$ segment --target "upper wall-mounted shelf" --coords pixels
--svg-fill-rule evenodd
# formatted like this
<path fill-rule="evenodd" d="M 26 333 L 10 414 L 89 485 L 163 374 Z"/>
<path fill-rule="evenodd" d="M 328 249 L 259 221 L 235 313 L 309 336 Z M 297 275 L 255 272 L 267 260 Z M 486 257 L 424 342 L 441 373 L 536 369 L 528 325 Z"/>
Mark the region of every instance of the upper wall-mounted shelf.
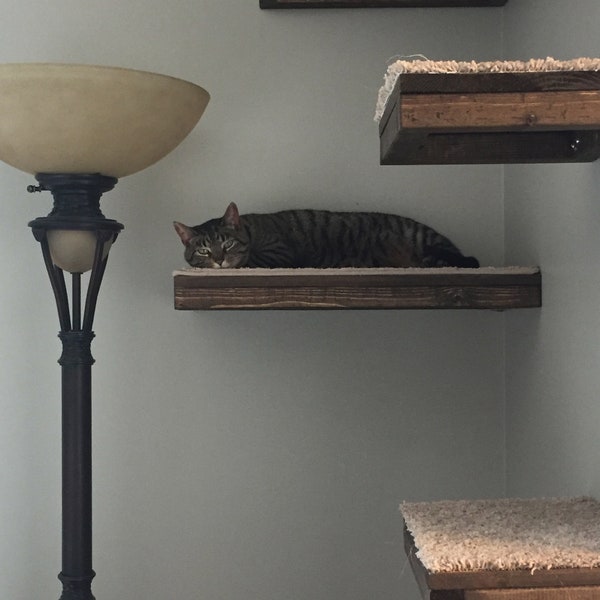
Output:
<path fill-rule="evenodd" d="M 519 267 L 492 267 L 473 269 L 448 267 L 444 268 L 378 268 L 304 269 L 190 269 L 175 271 L 174 276 L 175 308 L 182 310 L 243 309 L 484 309 L 500 310 L 541 306 L 541 276 L 539 268 Z"/>
<path fill-rule="evenodd" d="M 527 163 L 558 162 L 590 162 L 600 157 L 600 73 L 592 71 L 540 71 L 504 73 L 400 73 L 388 100 L 379 127 L 381 164 Z"/>
<path fill-rule="evenodd" d="M 260 0 L 260 8 L 268 9 L 275 8 L 380 8 L 389 7 L 477 7 L 502 6 L 506 4 L 507 0 Z"/>

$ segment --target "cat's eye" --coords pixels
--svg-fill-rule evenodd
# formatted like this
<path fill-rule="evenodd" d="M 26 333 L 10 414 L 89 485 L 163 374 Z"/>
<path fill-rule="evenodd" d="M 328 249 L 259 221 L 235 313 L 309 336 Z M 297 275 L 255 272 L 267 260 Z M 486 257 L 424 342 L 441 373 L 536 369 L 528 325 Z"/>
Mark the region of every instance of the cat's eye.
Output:
<path fill-rule="evenodd" d="M 195 252 L 195 254 L 197 254 L 201 256 L 209 256 L 211 253 L 209 249 L 207 248 L 198 248 Z"/>
<path fill-rule="evenodd" d="M 229 239 L 230 240 L 226 240 L 222 245 L 222 248 L 225 250 L 230 250 L 235 244 L 236 243 L 235 240 Z"/>

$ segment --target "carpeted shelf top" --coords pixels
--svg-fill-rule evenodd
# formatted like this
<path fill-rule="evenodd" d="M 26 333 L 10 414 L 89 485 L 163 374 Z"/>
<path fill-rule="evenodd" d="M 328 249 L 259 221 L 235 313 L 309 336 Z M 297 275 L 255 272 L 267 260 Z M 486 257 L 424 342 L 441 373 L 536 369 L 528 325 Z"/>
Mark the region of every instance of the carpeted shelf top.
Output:
<path fill-rule="evenodd" d="M 417 267 L 395 268 L 391 267 L 373 268 L 342 267 L 338 268 L 247 268 L 219 269 L 187 267 L 173 271 L 173 275 L 184 275 L 219 278 L 241 277 L 276 277 L 284 275 L 334 277 L 340 275 L 353 276 L 378 275 L 403 276 L 419 275 L 428 276 L 441 276 L 454 275 L 458 276 L 499 275 L 531 275 L 539 273 L 539 267 L 529 266 L 484 266 L 477 268 L 443 267 Z"/>
<path fill-rule="evenodd" d="M 463 74 L 534 72 L 579 71 L 600 71 L 600 58 L 583 57 L 567 60 L 559 60 L 549 57 L 544 59 L 534 58 L 525 61 L 517 60 L 503 60 L 479 62 L 449 60 L 441 61 L 429 60 L 418 55 L 419 59 L 401 58 L 389 64 L 386 71 L 383 84 L 379 90 L 375 113 L 375 121 L 380 122 L 387 102 L 399 76 L 404 73 L 450 74 L 459 73 Z"/>
<path fill-rule="evenodd" d="M 562 568 L 600 568 L 600 503 L 591 497 L 561 499 L 514 499 L 474 500 L 403 503 L 400 508 L 408 530 L 412 535 L 417 549 L 417 556 L 427 570 L 433 573 L 488 570 L 532 570 Z"/>

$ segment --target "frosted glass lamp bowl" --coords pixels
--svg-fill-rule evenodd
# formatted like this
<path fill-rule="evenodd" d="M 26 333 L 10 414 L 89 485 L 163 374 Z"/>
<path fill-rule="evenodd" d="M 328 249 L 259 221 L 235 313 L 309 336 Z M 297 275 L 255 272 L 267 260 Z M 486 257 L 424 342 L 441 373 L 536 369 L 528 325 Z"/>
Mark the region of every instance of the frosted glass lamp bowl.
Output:
<path fill-rule="evenodd" d="M 0 65 L 0 159 L 13 167 L 32 174 L 45 173 L 97 173 L 118 178 L 143 170 L 168 154 L 188 135 L 203 114 L 210 97 L 204 89 L 192 83 L 168 76 L 122 68 L 68 64 L 22 63 Z"/>

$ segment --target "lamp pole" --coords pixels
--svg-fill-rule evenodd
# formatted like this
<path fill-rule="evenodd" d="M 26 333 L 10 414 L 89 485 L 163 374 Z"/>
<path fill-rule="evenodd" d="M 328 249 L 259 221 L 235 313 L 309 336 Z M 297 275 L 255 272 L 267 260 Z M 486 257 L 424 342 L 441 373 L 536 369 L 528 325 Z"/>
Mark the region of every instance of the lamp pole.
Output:
<path fill-rule="evenodd" d="M 115 186 L 117 179 L 97 174 L 37 174 L 38 186 L 29 186 L 28 191 L 50 191 L 54 199 L 53 209 L 47 217 L 40 217 L 29 223 L 35 238 L 41 245 L 42 253 L 56 301 L 60 326 L 59 338 L 62 342 L 62 354 L 59 360 L 62 372 L 62 570 L 58 577 L 64 586 L 60 600 L 94 600 L 91 590 L 91 582 L 95 574 L 92 568 L 92 525 L 91 368 L 94 362 L 91 352 L 92 328 L 98 294 L 108 258 L 108 250 L 123 226 L 116 221 L 105 218 L 100 210 L 99 203 L 101 195 Z M 81 272 L 72 271 L 71 307 L 63 270 L 71 270 L 68 265 L 59 268 L 53 252 L 53 234 L 68 235 L 73 233 L 88 232 L 92 237 L 91 270 L 82 314 Z M 82 257 L 72 256 L 76 263 Z"/>
<path fill-rule="evenodd" d="M 94 361 L 91 354 L 92 328 L 99 290 L 105 271 L 109 249 L 123 227 L 119 222 L 105 218 L 100 209 L 100 197 L 116 185 L 117 179 L 136 173 L 154 164 L 175 149 L 195 127 L 210 99 L 208 92 L 199 86 L 178 78 L 133 69 L 73 64 L 24 63 L 0 65 L 0 161 L 35 176 L 39 184 L 27 187 L 29 191 L 50 191 L 55 201 L 51 213 L 30 222 L 34 237 L 39 242 L 57 306 L 63 351 L 59 361 L 62 371 L 62 568 L 59 578 L 63 584 L 62 600 L 94 600 L 90 584 L 95 574 L 92 568 L 91 368 Z M 85 299 L 82 304 L 82 274 L 89 272 Z M 71 290 L 67 291 L 64 272 L 71 273 Z"/>

